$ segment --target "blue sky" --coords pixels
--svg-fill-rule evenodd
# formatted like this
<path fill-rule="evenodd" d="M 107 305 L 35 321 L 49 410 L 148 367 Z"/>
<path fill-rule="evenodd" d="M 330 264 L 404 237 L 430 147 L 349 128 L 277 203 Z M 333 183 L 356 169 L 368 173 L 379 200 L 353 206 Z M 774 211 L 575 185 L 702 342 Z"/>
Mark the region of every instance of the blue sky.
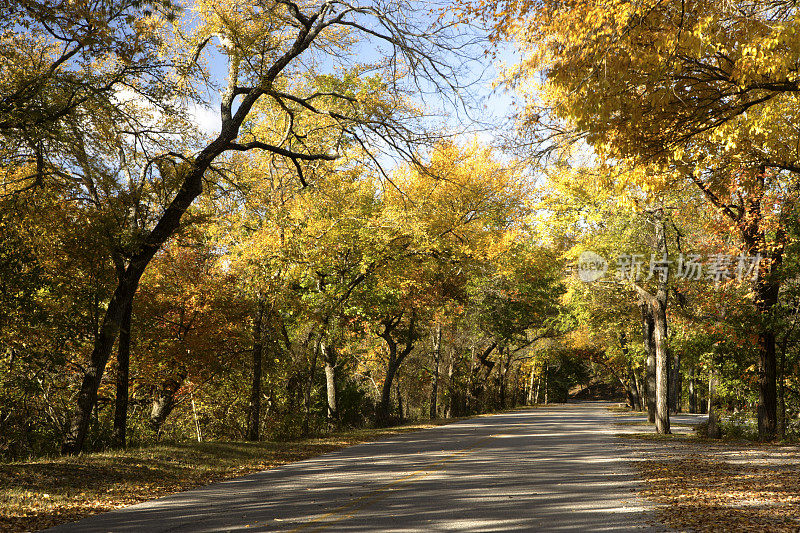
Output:
<path fill-rule="evenodd" d="M 488 40 L 484 41 L 485 31 L 472 27 L 470 36 L 479 41 L 472 54 L 479 58 L 465 66 L 466 77 L 477 81 L 463 93 L 476 104 L 466 113 L 458 110 L 435 90 L 417 94 L 418 99 L 428 110 L 437 115 L 441 123 L 450 131 L 459 132 L 461 137 L 467 138 L 475 136 L 485 142 L 490 142 L 494 139 L 496 130 L 503 127 L 503 119 L 512 113 L 514 97 L 501 89 L 491 87 L 497 73 L 493 60 L 490 55 L 480 55 L 484 46 L 488 46 Z M 208 134 L 213 134 L 219 130 L 219 96 L 211 94 L 209 98 L 210 106 L 192 104 L 190 108 L 200 128 Z M 218 51 L 217 42 L 212 46 L 206 46 L 205 54 L 212 76 L 220 85 L 224 85 L 227 69 L 227 58 Z M 374 42 L 365 42 L 358 51 L 359 60 L 369 61 L 371 55 L 377 57 L 380 52 Z M 517 56 L 510 45 L 498 50 L 497 57 L 499 61 L 514 62 Z M 426 5 L 437 5 L 430 2 Z"/>

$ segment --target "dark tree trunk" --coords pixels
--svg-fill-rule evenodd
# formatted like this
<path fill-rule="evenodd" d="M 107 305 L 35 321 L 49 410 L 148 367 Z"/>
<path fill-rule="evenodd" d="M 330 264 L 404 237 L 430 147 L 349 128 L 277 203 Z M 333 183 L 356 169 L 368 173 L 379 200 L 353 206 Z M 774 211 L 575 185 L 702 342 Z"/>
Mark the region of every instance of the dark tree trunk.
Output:
<path fill-rule="evenodd" d="M 150 428 L 160 435 L 162 427 L 166 419 L 175 407 L 176 400 L 176 396 L 186 378 L 186 374 L 182 371 L 179 375 L 169 378 L 162 382 L 153 401 L 149 421 Z"/>
<path fill-rule="evenodd" d="M 498 406 L 501 410 L 506 408 L 507 398 L 507 388 L 508 366 L 507 358 L 510 358 L 510 351 L 508 347 L 501 347 L 499 348 L 500 362 L 500 366 L 498 374 L 498 395 L 499 397 Z M 504 349 L 507 355 L 504 358 Z"/>
<path fill-rule="evenodd" d="M 513 389 L 511 401 L 511 407 L 516 407 L 519 403 L 518 398 L 521 391 L 523 395 L 525 391 L 523 385 L 522 392 L 520 389 L 520 381 L 519 377 L 520 375 L 521 367 L 517 366 L 513 373 L 512 383 L 513 385 Z"/>
<path fill-rule="evenodd" d="M 376 424 L 380 426 L 390 423 L 391 405 L 391 387 L 395 376 L 400 366 L 412 350 L 416 339 L 415 323 L 417 314 L 412 310 L 409 321 L 408 329 L 405 336 L 405 344 L 402 350 L 398 352 L 398 344 L 393 335 L 402 320 L 403 313 L 393 317 L 386 318 L 383 322 L 384 329 L 380 334 L 387 344 L 389 352 L 385 378 L 381 392 L 381 398 L 376 410 Z"/>
<path fill-rule="evenodd" d="M 646 401 L 646 405 L 648 413 L 648 419 L 650 423 L 655 423 L 656 401 L 656 360 L 654 336 L 654 318 L 652 312 L 652 308 L 646 300 L 642 298 L 639 305 L 641 310 L 643 334 L 643 343 L 646 353 L 646 378 L 645 383 Z"/>
<path fill-rule="evenodd" d="M 62 454 L 76 454 L 82 451 L 88 429 L 92 411 L 97 401 L 97 393 L 107 364 L 121 325 L 125 310 L 132 302 L 141 277 L 155 254 L 161 247 L 179 228 L 181 218 L 193 201 L 202 191 L 202 178 L 206 170 L 217 155 L 223 152 L 229 141 L 235 138 L 238 131 L 238 125 L 225 126 L 216 140 L 203 150 L 189 166 L 182 186 L 156 225 L 132 256 L 110 300 L 101 325 L 77 396 L 76 407 L 71 417 L 62 447 Z"/>
<path fill-rule="evenodd" d="M 381 389 L 381 398 L 377 408 L 376 419 L 377 425 L 385 425 L 389 423 L 391 410 L 391 391 L 394 378 L 399 366 L 390 354 L 390 359 L 387 366 L 385 379 Z"/>
<path fill-rule="evenodd" d="M 112 438 L 113 447 L 126 448 L 126 433 L 129 397 L 129 371 L 131 332 L 132 309 L 132 299 L 124 310 L 120 328 L 117 361 L 118 365 L 116 379 L 116 389 L 114 419 Z"/>
<path fill-rule="evenodd" d="M 717 439 L 721 437 L 721 430 L 719 424 L 719 399 L 716 391 L 717 387 L 717 372 L 716 368 L 712 368 L 710 373 L 708 395 L 708 420 L 707 433 L 709 438 Z"/>
<path fill-rule="evenodd" d="M 776 230 L 775 245 L 768 246 L 765 231 L 762 226 L 763 218 L 761 203 L 761 196 L 748 202 L 745 210 L 747 215 L 737 221 L 745 243 L 745 252 L 751 256 L 760 255 L 768 264 L 760 266 L 756 275 L 754 304 L 761 320 L 758 333 L 759 404 L 757 409 L 759 438 L 763 441 L 775 439 L 777 428 L 777 376 L 775 327 L 771 319 L 772 311 L 778 301 L 781 282 L 777 272 L 782 263 L 784 248 L 787 239 L 784 225 L 786 216 L 791 212 L 792 204 L 787 197 L 781 213 L 781 223 Z M 760 177 L 762 190 L 765 184 L 763 168 Z"/>
<path fill-rule="evenodd" d="M 776 389 L 777 381 L 775 343 L 775 337 L 773 331 L 765 331 L 759 334 L 758 344 L 759 348 L 759 389 L 758 422 L 759 438 L 763 441 L 768 441 L 775 438 L 777 426 L 777 393 Z"/>
<path fill-rule="evenodd" d="M 674 414 L 680 413 L 682 408 L 681 403 L 683 377 L 681 369 L 681 357 L 679 352 L 675 351 L 669 350 L 669 372 L 668 385 L 669 391 L 668 400 L 670 412 Z"/>
<path fill-rule="evenodd" d="M 404 405 L 403 399 L 400 382 L 399 378 L 395 380 L 395 387 L 398 410 L 399 421 L 403 422 L 405 418 Z"/>
<path fill-rule="evenodd" d="M 320 350 L 320 341 L 313 343 L 313 350 L 304 390 L 303 392 L 304 412 L 304 417 L 302 427 L 303 436 L 306 436 L 310 434 L 311 410 L 313 386 L 317 366 L 317 362 Z"/>
<path fill-rule="evenodd" d="M 780 282 L 775 271 L 782 261 L 782 253 L 775 251 L 771 256 L 764 253 L 771 261 L 767 269 L 759 270 L 756 281 L 755 294 L 755 305 L 763 322 L 760 327 L 758 338 L 759 362 L 759 389 L 758 422 L 759 438 L 765 441 L 774 439 L 777 431 L 777 389 L 776 340 L 773 326 L 770 322 L 770 315 L 773 308 L 777 304 L 780 286 Z M 762 253 L 765 238 L 763 231 L 759 229 L 756 238 L 746 236 L 745 240 L 748 245 L 748 253 Z"/>
<path fill-rule="evenodd" d="M 635 396 L 634 391 L 630 386 L 630 382 L 626 382 L 622 381 L 621 383 L 623 386 L 626 396 L 628 405 L 632 410 L 636 410 L 636 400 Z"/>
<path fill-rule="evenodd" d="M 265 92 L 261 86 L 250 89 L 244 93 L 238 93 L 232 85 L 222 94 L 221 107 L 221 129 L 216 138 L 212 141 L 193 158 L 185 159 L 176 166 L 176 175 L 180 180 L 181 186 L 154 227 L 133 251 L 108 305 L 92 350 L 77 397 L 75 409 L 70 418 L 61 450 L 63 454 L 76 454 L 82 451 L 89 425 L 90 418 L 97 401 L 97 393 L 108 361 L 120 328 L 125 308 L 133 301 L 140 279 L 153 257 L 163 245 L 180 227 L 182 217 L 191 204 L 202 192 L 204 175 L 215 159 L 227 150 L 236 149 L 232 144 L 238 136 L 242 124 L 248 117 L 253 107 Z M 312 32 L 312 26 L 301 28 L 293 46 L 266 73 L 269 82 L 273 81 L 294 59 L 307 50 L 316 37 Z M 231 73 L 235 84 L 238 67 L 231 63 Z M 311 159 L 334 159 L 331 155 L 323 154 Z M 234 109 L 234 99 L 238 105 Z"/>
<path fill-rule="evenodd" d="M 767 170 L 764 166 L 753 171 L 757 188 L 746 199 L 741 199 L 738 205 L 732 206 L 719 197 L 701 180 L 696 175 L 691 177 L 708 199 L 736 224 L 744 241 L 744 252 L 751 256 L 757 256 L 763 259 L 755 275 L 754 304 L 761 322 L 758 326 L 758 340 L 759 402 L 757 411 L 759 438 L 763 441 L 775 439 L 777 425 L 777 386 L 775 325 L 771 322 L 771 312 L 778 300 L 781 281 L 777 271 L 782 263 L 787 241 L 786 225 L 794 210 L 794 201 L 790 193 L 785 197 L 773 243 L 768 243 L 766 232 L 763 226 L 764 218 L 762 208 L 762 201 L 769 196 L 764 194 L 767 188 L 766 178 Z"/>
<path fill-rule="evenodd" d="M 436 329 L 432 336 L 433 365 L 432 388 L 430 398 L 430 404 L 429 417 L 432 419 L 436 419 L 438 414 L 437 411 L 439 377 L 440 367 L 441 345 L 441 325 L 437 324 Z"/>
<path fill-rule="evenodd" d="M 82 450 L 89 427 L 92 413 L 97 402 L 97 393 L 126 309 L 132 300 L 138 284 L 138 275 L 132 280 L 126 279 L 120 282 L 109 303 L 100 328 L 77 395 L 76 407 L 70 419 L 62 447 L 62 454 L 77 454 Z"/>
<path fill-rule="evenodd" d="M 777 438 L 781 440 L 785 439 L 786 431 L 786 426 L 785 379 L 785 363 L 788 337 L 790 333 L 786 332 L 782 345 L 778 373 L 777 404 Z"/>
<path fill-rule="evenodd" d="M 548 383 L 549 367 L 549 363 L 545 362 L 543 370 L 543 386 L 544 404 L 549 404 L 549 388 Z"/>
<path fill-rule="evenodd" d="M 259 301 L 253 321 L 252 334 L 253 338 L 252 355 L 252 374 L 250 396 L 247 417 L 247 425 L 246 440 L 253 441 L 259 441 L 261 413 L 261 394 L 262 368 L 264 345 L 263 330 L 264 310 L 264 303 Z"/>
<path fill-rule="evenodd" d="M 698 402 L 696 386 L 696 371 L 694 366 L 691 368 L 688 385 L 688 390 L 689 412 L 694 414 L 698 412 Z"/>
<path fill-rule="evenodd" d="M 625 332 L 623 330 L 619 335 L 619 340 L 622 353 L 626 363 L 627 382 L 623 383 L 632 409 L 641 411 L 642 407 L 634 371 L 630 361 L 630 355 Z"/>

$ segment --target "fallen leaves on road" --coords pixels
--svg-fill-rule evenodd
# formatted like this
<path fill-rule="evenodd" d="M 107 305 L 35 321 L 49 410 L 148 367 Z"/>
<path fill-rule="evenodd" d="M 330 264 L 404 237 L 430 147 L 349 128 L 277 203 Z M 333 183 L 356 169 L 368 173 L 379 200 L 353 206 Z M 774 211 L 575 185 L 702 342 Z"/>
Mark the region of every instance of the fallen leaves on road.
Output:
<path fill-rule="evenodd" d="M 657 509 L 657 518 L 669 526 L 682 531 L 717 532 L 727 531 L 746 532 L 800 532 L 800 447 L 768 445 L 746 442 L 711 441 L 690 436 L 656 436 L 647 434 L 630 436 L 625 445 L 633 447 L 634 464 L 645 483 L 644 495 L 661 505 Z"/>

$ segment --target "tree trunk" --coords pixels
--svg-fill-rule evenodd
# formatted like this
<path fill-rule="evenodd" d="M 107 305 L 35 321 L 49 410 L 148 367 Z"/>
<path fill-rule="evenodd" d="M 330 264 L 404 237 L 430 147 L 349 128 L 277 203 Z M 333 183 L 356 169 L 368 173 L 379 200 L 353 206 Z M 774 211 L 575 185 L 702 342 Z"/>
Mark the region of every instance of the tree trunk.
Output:
<path fill-rule="evenodd" d="M 623 383 L 632 409 L 641 411 L 642 407 L 634 371 L 630 360 L 630 356 L 625 332 L 621 331 L 619 335 L 619 340 L 622 353 L 626 362 L 627 378 L 627 383 Z"/>
<path fill-rule="evenodd" d="M 693 365 L 690 372 L 690 376 L 688 384 L 688 390 L 689 412 L 693 414 L 698 412 L 698 401 L 696 387 L 696 370 Z"/>
<path fill-rule="evenodd" d="M 398 414 L 401 424 L 405 418 L 404 405 L 401 388 L 399 378 L 395 383 L 396 396 L 397 400 L 398 410 Z"/>
<path fill-rule="evenodd" d="M 454 376 L 455 356 L 451 348 L 447 369 L 447 399 L 444 417 L 449 419 L 455 416 L 460 416 L 461 410 L 458 405 L 460 396 L 458 389 L 455 385 L 453 377 Z M 454 412 L 458 413 L 460 414 L 454 414 Z"/>
<path fill-rule="evenodd" d="M 768 441 L 775 438 L 777 422 L 777 394 L 776 387 L 777 383 L 776 370 L 775 337 L 772 331 L 760 332 L 758 341 L 759 349 L 759 391 L 758 420 L 759 440 Z"/>
<path fill-rule="evenodd" d="M 681 359 L 680 352 L 669 350 L 672 354 L 671 362 L 672 361 L 669 383 L 669 400 L 671 412 L 676 414 L 681 412 L 682 379 L 681 364 Z"/>
<path fill-rule="evenodd" d="M 109 303 L 100 328 L 77 395 L 76 407 L 71 416 L 62 446 L 62 454 L 77 454 L 82 450 L 89 427 L 91 416 L 97 401 L 97 393 L 126 309 L 132 300 L 138 284 L 138 275 L 134 280 L 127 277 L 120 281 Z"/>
<path fill-rule="evenodd" d="M 651 390 L 655 393 L 653 415 L 657 432 L 661 434 L 670 434 L 669 411 L 669 361 L 666 312 L 667 306 L 669 275 L 669 269 L 659 273 L 655 297 L 637 285 L 634 285 L 643 304 L 642 311 L 644 326 L 643 330 L 645 343 L 648 348 L 648 401 L 652 395 Z M 656 248 L 659 255 L 666 259 L 668 252 L 667 246 L 664 215 L 662 209 L 654 210 Z M 654 376 L 651 373 L 651 358 L 655 368 Z M 650 383 L 653 377 L 655 384 Z"/>
<path fill-rule="evenodd" d="M 149 419 L 149 425 L 159 436 L 163 425 L 166 419 L 175 407 L 176 396 L 186 378 L 186 373 L 182 372 L 178 375 L 164 380 L 159 388 L 155 397 L 152 402 L 151 412 Z"/>
<path fill-rule="evenodd" d="M 254 88 L 243 94 L 237 93 L 234 86 L 238 77 L 238 63 L 231 62 L 229 66 L 231 78 L 229 86 L 222 95 L 220 133 L 193 158 L 184 159 L 175 169 L 180 187 L 152 230 L 144 237 L 133 251 L 107 307 L 77 396 L 75 409 L 71 415 L 61 450 L 63 454 L 77 454 L 82 450 L 88 430 L 90 418 L 97 401 L 97 393 L 127 306 L 132 302 L 142 276 L 154 256 L 163 245 L 180 227 L 182 217 L 191 204 L 202 193 L 203 178 L 207 170 L 218 156 L 231 148 L 231 143 L 238 137 L 241 126 L 258 100 L 264 94 L 262 89 Z M 308 49 L 314 39 L 307 28 L 300 32 L 292 49 L 272 66 L 269 72 L 272 81 L 283 70 L 289 62 Z M 333 159 L 330 155 L 321 155 L 316 159 Z M 239 105 L 233 111 L 234 101 Z"/>
<path fill-rule="evenodd" d="M 549 393 L 548 382 L 549 366 L 547 362 L 544 364 L 543 375 L 543 380 L 544 404 L 549 404 Z"/>
<path fill-rule="evenodd" d="M 788 338 L 788 331 L 782 346 L 779 366 L 778 371 L 777 408 L 777 436 L 778 440 L 785 440 L 786 426 L 785 378 L 786 341 Z"/>
<path fill-rule="evenodd" d="M 636 388 L 637 393 L 639 400 L 639 405 L 638 410 L 644 412 L 646 399 L 645 401 L 646 392 L 644 386 L 642 382 L 640 373 L 632 369 L 634 381 Z"/>
<path fill-rule="evenodd" d="M 656 352 L 656 400 L 655 419 L 657 434 L 671 434 L 670 428 L 668 398 L 668 360 L 666 307 L 665 303 L 666 295 L 664 290 L 664 298 L 657 297 L 657 306 L 654 310 L 655 317 L 654 324 L 654 336 Z"/>
<path fill-rule="evenodd" d="M 745 245 L 743 251 L 750 256 L 762 258 L 756 271 L 753 303 L 761 321 L 758 327 L 758 340 L 759 402 L 757 411 L 759 437 L 761 441 L 774 440 L 777 424 L 777 387 L 775 326 L 770 319 L 771 311 L 777 302 L 781 284 L 781 280 L 777 271 L 783 261 L 783 256 L 788 239 L 785 229 L 794 211 L 794 201 L 790 193 L 785 196 L 773 242 L 768 244 L 765 230 L 762 203 L 769 195 L 764 194 L 768 186 L 766 180 L 767 169 L 763 167 L 756 169 L 753 177 L 758 186 L 747 199 L 742 199 L 738 209 L 733 209 L 713 193 L 707 185 L 695 176 L 691 176 L 709 200 L 736 224 L 742 236 Z"/>
<path fill-rule="evenodd" d="M 376 410 L 376 425 L 385 425 L 390 422 L 391 406 L 391 386 L 397 371 L 402 363 L 412 350 L 416 337 L 416 312 L 412 309 L 409 321 L 409 326 L 405 336 L 405 347 L 398 353 L 398 344 L 392 335 L 401 322 L 404 313 L 395 316 L 386 318 L 382 323 L 385 329 L 378 335 L 386 341 L 389 352 L 385 379 L 382 387 L 380 400 Z"/>
<path fill-rule="evenodd" d="M 772 310 L 778 302 L 781 283 L 778 270 L 782 263 L 784 248 L 788 239 L 785 230 L 786 218 L 792 214 L 793 202 L 787 197 L 781 210 L 780 223 L 777 228 L 774 245 L 769 246 L 763 224 L 763 218 L 760 195 L 757 199 L 751 200 L 746 209 L 746 216 L 738 221 L 745 243 L 745 252 L 753 257 L 757 254 L 768 262 L 765 266 L 759 265 L 756 276 L 754 304 L 761 320 L 758 334 L 759 368 L 759 404 L 757 409 L 759 438 L 763 441 L 775 439 L 777 427 L 777 375 L 775 326 L 771 319 Z M 765 172 L 763 168 L 759 176 L 762 191 L 765 187 Z"/>
<path fill-rule="evenodd" d="M 528 392 L 526 400 L 526 405 L 533 405 L 535 398 L 535 386 L 536 369 L 535 364 L 532 364 L 529 376 Z"/>
<path fill-rule="evenodd" d="M 430 398 L 430 410 L 429 415 L 431 419 L 437 419 L 437 408 L 439 376 L 440 367 L 441 345 L 441 325 L 437 323 L 435 331 L 432 336 L 432 344 L 434 361 L 433 364 L 433 371 L 432 388 Z"/>
<path fill-rule="evenodd" d="M 246 440 L 253 441 L 259 441 L 261 413 L 260 414 L 261 399 L 262 364 L 264 345 L 263 335 L 264 303 L 259 301 L 253 321 L 252 336 L 253 336 L 252 359 L 252 375 L 249 406 L 248 411 Z"/>
<path fill-rule="evenodd" d="M 637 411 L 641 411 L 643 410 L 641 397 L 638 388 L 637 379 L 634 371 L 631 365 L 629 365 L 627 371 L 628 369 L 628 383 L 633 399 L 634 404 L 633 409 Z"/>
<path fill-rule="evenodd" d="M 624 389 L 626 396 L 628 405 L 632 410 L 636 410 L 636 400 L 635 396 L 634 391 L 630 385 L 630 381 L 626 382 L 619 380 Z"/>
<path fill-rule="evenodd" d="M 391 410 L 391 389 L 396 372 L 399 366 L 396 361 L 391 354 L 387 365 L 385 378 L 381 390 L 381 398 L 377 407 L 376 419 L 377 425 L 385 425 L 389 423 Z"/>
<path fill-rule="evenodd" d="M 506 400 L 507 390 L 507 385 L 508 363 L 507 359 L 503 356 L 503 352 L 505 349 L 506 354 L 510 354 L 510 349 L 507 347 L 500 347 L 499 351 L 500 359 L 500 366 L 498 374 L 499 401 L 498 404 L 501 410 L 506 408 L 507 398 Z M 510 358 L 510 355 L 506 356 Z"/>
<path fill-rule="evenodd" d="M 318 341 L 313 343 L 313 350 L 306 381 L 303 393 L 304 413 L 302 428 L 302 432 L 304 436 L 308 436 L 310 432 L 311 408 L 313 387 L 314 379 L 317 367 L 317 362 L 320 350 L 320 341 Z"/>
<path fill-rule="evenodd" d="M 645 384 L 646 398 L 646 403 L 648 414 L 648 421 L 655 424 L 656 412 L 656 359 L 654 337 L 654 319 L 652 313 L 651 306 L 643 297 L 640 301 L 640 307 L 642 319 L 643 343 L 647 355 L 646 366 L 646 380 Z"/>
<path fill-rule="evenodd" d="M 712 368 L 710 373 L 709 382 L 708 405 L 708 424 L 707 428 L 708 438 L 717 439 L 721 437 L 721 431 L 719 425 L 718 413 L 719 407 L 719 400 L 716 392 L 717 386 L 717 372 L 715 368 Z"/>
<path fill-rule="evenodd" d="M 325 376 L 326 382 L 327 404 L 327 418 L 330 427 L 335 427 L 339 417 L 337 402 L 337 391 L 335 374 L 335 370 L 337 358 L 337 353 L 335 347 L 331 344 L 324 344 L 323 347 Z"/>
<path fill-rule="evenodd" d="M 182 216 L 194 200 L 202 191 L 202 177 L 216 156 L 223 152 L 229 141 L 235 138 L 238 131 L 238 125 L 224 127 L 218 138 L 206 147 L 190 165 L 180 189 L 155 226 L 132 256 L 110 300 L 92 350 L 77 397 L 75 410 L 71 416 L 62 447 L 62 454 L 77 454 L 82 450 L 88 430 L 91 414 L 97 400 L 97 393 L 126 309 L 132 302 L 142 275 L 155 254 L 161 247 L 179 228 Z"/>
<path fill-rule="evenodd" d="M 132 299 L 126 306 L 124 310 L 120 328 L 117 361 L 118 366 L 116 378 L 116 389 L 114 419 L 112 438 L 113 447 L 126 448 L 126 433 L 129 396 L 129 371 L 132 309 Z"/>

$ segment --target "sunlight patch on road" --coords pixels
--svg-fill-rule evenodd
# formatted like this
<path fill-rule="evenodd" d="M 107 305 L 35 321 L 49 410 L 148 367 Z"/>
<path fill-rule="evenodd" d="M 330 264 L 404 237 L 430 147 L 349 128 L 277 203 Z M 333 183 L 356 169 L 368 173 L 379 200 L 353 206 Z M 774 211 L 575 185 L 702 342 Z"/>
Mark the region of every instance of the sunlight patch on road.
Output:
<path fill-rule="evenodd" d="M 502 438 L 506 435 L 490 435 L 479 440 L 471 446 L 450 454 L 441 459 L 430 463 L 422 468 L 375 489 L 366 494 L 347 503 L 322 516 L 304 523 L 291 531 L 292 533 L 302 531 L 322 531 L 337 523 L 355 516 L 359 511 L 370 505 L 386 498 L 401 485 L 413 480 L 421 479 L 436 471 L 443 469 L 445 464 L 463 457 L 482 447 L 490 440 L 494 438 Z"/>

